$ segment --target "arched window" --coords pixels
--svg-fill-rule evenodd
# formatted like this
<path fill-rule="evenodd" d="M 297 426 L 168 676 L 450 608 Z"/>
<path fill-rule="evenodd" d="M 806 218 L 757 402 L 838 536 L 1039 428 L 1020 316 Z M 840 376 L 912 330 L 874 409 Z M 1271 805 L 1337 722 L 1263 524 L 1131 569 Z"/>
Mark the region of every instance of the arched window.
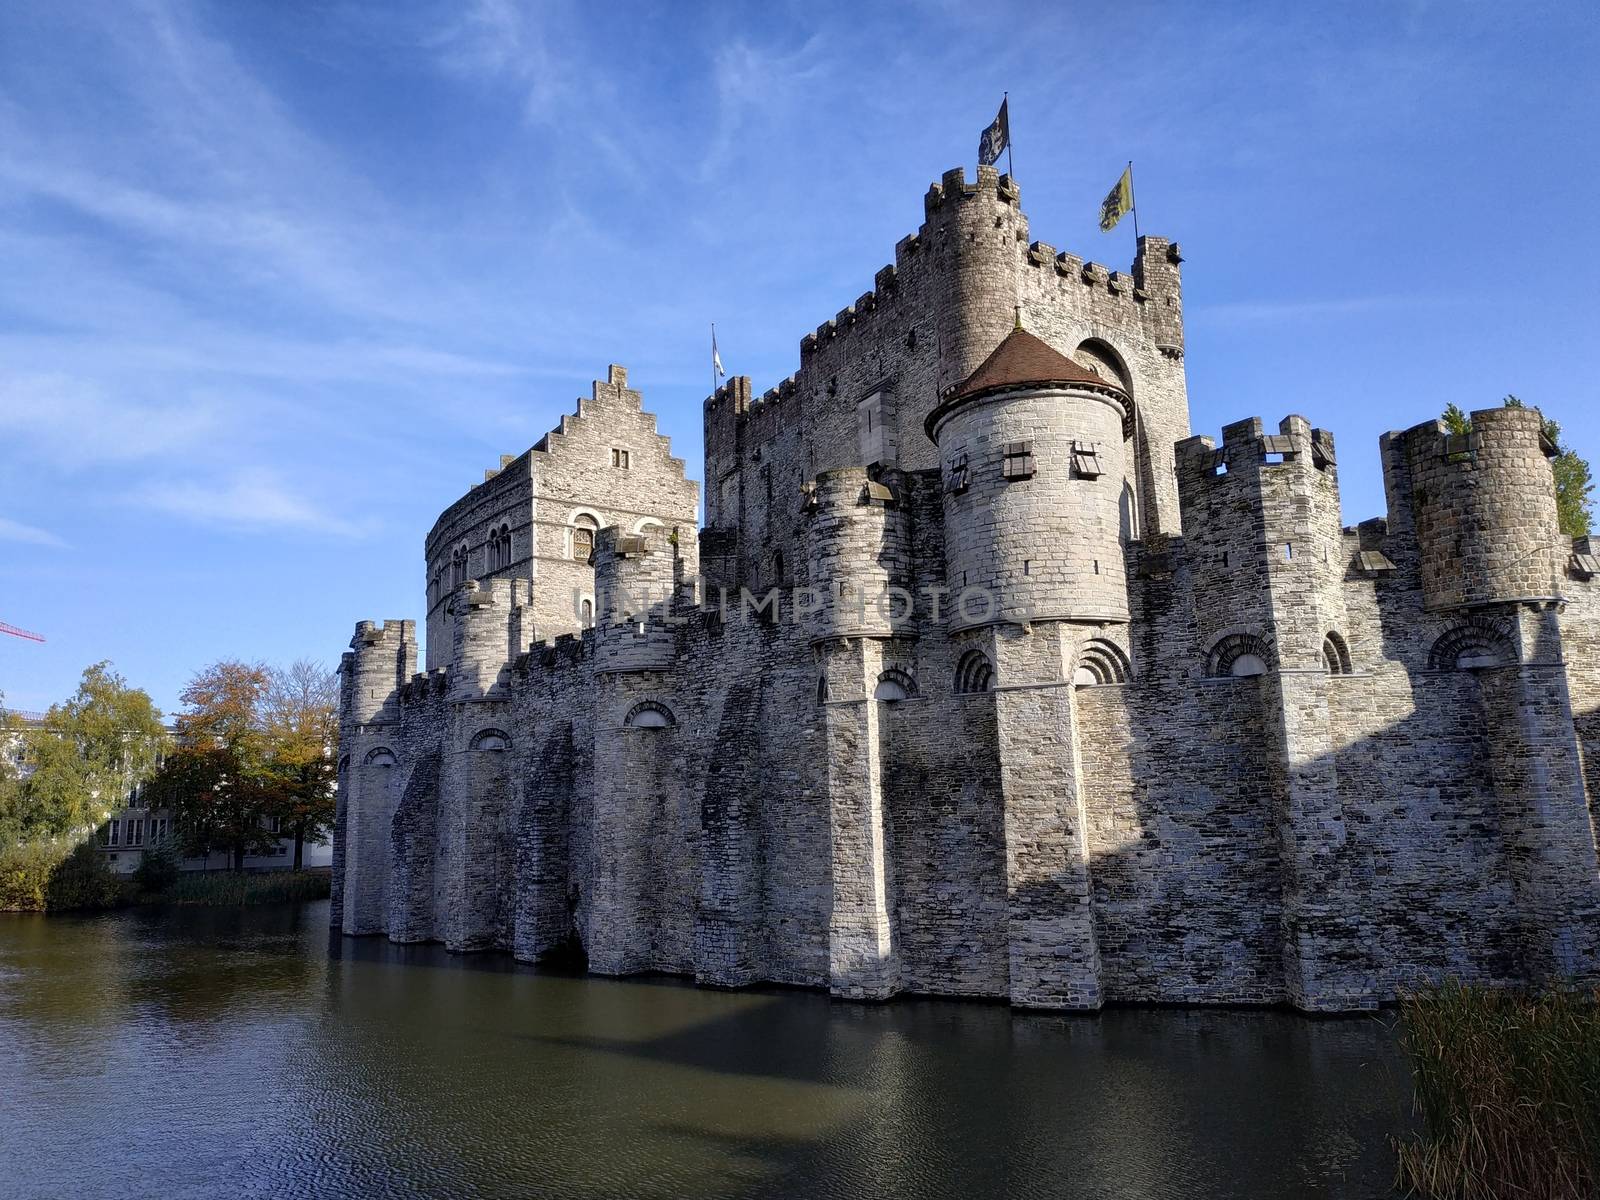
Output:
<path fill-rule="evenodd" d="M 785 562 L 783 554 L 779 551 L 775 551 L 773 555 L 773 581 L 774 585 L 779 585 L 784 581 L 785 575 Z"/>
<path fill-rule="evenodd" d="M 1485 618 L 1473 618 L 1439 636 L 1430 651 L 1429 669 L 1442 671 L 1478 669 L 1516 664 L 1517 660 L 1516 650 L 1506 630 L 1497 623 Z"/>
<path fill-rule="evenodd" d="M 1081 651 L 1073 679 L 1074 686 L 1092 686 L 1126 682 L 1130 674 L 1130 664 L 1126 655 L 1119 646 L 1107 640 L 1096 638 L 1085 643 Z"/>
<path fill-rule="evenodd" d="M 588 514 L 578 514 L 573 520 L 571 539 L 573 561 L 588 563 L 592 557 L 598 523 L 594 517 Z"/>
<path fill-rule="evenodd" d="M 820 705 L 827 703 L 829 698 L 829 693 L 828 684 L 826 676 L 820 676 L 817 683 L 816 700 L 817 704 Z"/>
<path fill-rule="evenodd" d="M 470 749 L 477 751 L 505 751 L 511 749 L 511 740 L 505 732 L 497 729 L 486 729 L 477 733 L 471 740 Z"/>
<path fill-rule="evenodd" d="M 1348 648 L 1342 637 L 1335 631 L 1330 631 L 1325 638 L 1323 646 L 1324 665 L 1329 674 L 1338 675 L 1347 675 L 1353 673 Z"/>
<path fill-rule="evenodd" d="M 502 570 L 510 564 L 511 537 L 508 523 L 503 523 L 497 527 L 491 529 L 487 540 L 486 553 L 488 569 L 491 572 Z"/>
<path fill-rule="evenodd" d="M 582 628 L 587 629 L 594 627 L 594 600 L 585 597 L 580 603 L 580 624 Z"/>
<path fill-rule="evenodd" d="M 665 728 L 675 724 L 675 718 L 670 709 L 656 701 L 641 701 L 630 709 L 624 721 L 625 727 L 646 729 Z"/>
<path fill-rule="evenodd" d="M 956 673 L 956 691 L 961 694 L 971 694 L 984 693 L 991 690 L 993 681 L 993 670 L 991 662 L 982 650 L 973 649 L 966 652 L 959 660 Z"/>
<path fill-rule="evenodd" d="M 896 669 L 890 669 L 880 675 L 873 693 L 874 699 L 886 702 L 896 702 L 909 699 L 916 694 L 916 685 L 914 679 L 906 672 Z"/>
<path fill-rule="evenodd" d="M 1263 639 L 1254 633 L 1241 631 L 1224 635 L 1215 642 L 1207 656 L 1206 673 L 1208 677 L 1244 677 L 1264 674 L 1269 668 L 1272 658 L 1270 647 Z"/>
<path fill-rule="evenodd" d="M 368 752 L 364 760 L 364 766 L 375 767 L 391 768 L 397 765 L 397 760 L 392 751 L 385 747 L 377 747 Z"/>

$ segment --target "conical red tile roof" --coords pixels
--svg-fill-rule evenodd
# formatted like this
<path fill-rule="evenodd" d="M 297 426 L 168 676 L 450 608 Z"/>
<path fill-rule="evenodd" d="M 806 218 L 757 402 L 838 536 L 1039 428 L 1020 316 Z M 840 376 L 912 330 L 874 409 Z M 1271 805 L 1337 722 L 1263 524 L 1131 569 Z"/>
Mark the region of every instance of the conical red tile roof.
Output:
<path fill-rule="evenodd" d="M 1059 384 L 1086 384 L 1122 391 L 1117 383 L 1105 379 L 1055 350 L 1036 336 L 1021 328 L 1013 330 L 970 376 L 954 390 L 951 400 L 962 400 L 984 393 L 1027 386 Z"/>

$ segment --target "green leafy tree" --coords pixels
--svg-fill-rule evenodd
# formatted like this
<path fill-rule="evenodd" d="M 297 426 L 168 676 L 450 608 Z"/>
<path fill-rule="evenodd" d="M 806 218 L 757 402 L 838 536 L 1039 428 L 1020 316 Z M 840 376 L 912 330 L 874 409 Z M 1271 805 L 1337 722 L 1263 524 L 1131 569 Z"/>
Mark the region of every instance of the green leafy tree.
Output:
<path fill-rule="evenodd" d="M 148 791 L 152 804 L 170 809 L 179 845 L 190 856 L 204 856 L 219 848 L 228 851 L 234 871 L 242 871 L 246 854 L 272 850 L 277 838 L 265 827 L 276 790 L 267 755 L 269 742 L 264 729 L 263 708 L 271 679 L 265 666 L 226 659 L 197 672 L 181 695 L 186 710 L 177 719 L 178 745 L 153 778 Z"/>
<path fill-rule="evenodd" d="M 168 742 L 160 713 L 147 693 L 132 687 L 104 661 L 86 669 L 72 698 L 50 707 L 42 723 L 21 733 L 22 750 L 31 772 L 17 787 L 16 813 L 17 835 L 26 838 L 52 837 L 84 831 L 104 821 L 110 812 L 124 804 L 132 790 L 151 776 Z"/>
<path fill-rule="evenodd" d="M 1591 527 L 1593 482 L 1590 464 L 1573 450 L 1562 443 L 1559 423 L 1540 412 L 1544 435 L 1557 449 L 1552 465 L 1560 533 L 1570 537 L 1588 536 Z M 1452 402 L 1443 411 L 1441 418 L 1450 434 L 1468 434 L 1471 430 L 1470 417 Z M 1504 407 L 1520 408 L 1527 407 L 1515 394 L 1504 398 Z"/>
<path fill-rule="evenodd" d="M 338 725 L 337 717 L 338 681 L 336 673 L 311 660 L 300 660 L 287 667 L 271 670 L 263 704 L 263 722 L 268 744 L 267 766 L 272 792 L 268 809 L 294 838 L 294 869 L 302 868 L 304 842 L 331 830 L 334 818 Z"/>

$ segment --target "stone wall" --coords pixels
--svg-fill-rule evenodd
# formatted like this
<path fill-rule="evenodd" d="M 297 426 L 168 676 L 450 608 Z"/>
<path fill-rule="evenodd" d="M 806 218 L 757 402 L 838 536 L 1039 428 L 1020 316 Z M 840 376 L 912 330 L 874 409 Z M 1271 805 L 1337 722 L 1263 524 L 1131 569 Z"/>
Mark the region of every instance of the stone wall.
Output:
<path fill-rule="evenodd" d="M 1005 998 L 1015 1005 L 1089 1009 L 1108 1002 L 1289 1003 L 1313 1012 L 1367 1008 L 1446 975 L 1496 984 L 1595 980 L 1600 971 L 1600 879 L 1593 826 L 1600 757 L 1600 568 L 1589 542 L 1559 538 L 1537 413 L 1475 412 L 1473 437 L 1455 443 L 1430 424 L 1382 439 L 1388 513 L 1341 529 L 1335 440 L 1300 416 L 1230 423 L 1220 440 L 1187 437 L 1178 252 L 1162 239 L 1142 238 L 1131 277 L 1030 242 L 1014 184 L 984 168 L 975 184 L 953 172 L 927 194 L 924 223 L 857 303 L 802 341 L 800 373 L 759 400 L 736 378 L 706 404 L 708 529 L 694 529 L 695 490 L 618 367 L 541 444 L 498 469 L 443 514 L 429 537 L 428 669 L 419 674 L 413 623 L 359 624 L 343 662 L 333 921 L 342 931 L 540 957 L 581 953 L 595 972 L 670 971 L 719 987 L 777 981 L 873 1000 L 904 992 Z M 936 446 L 922 425 L 946 391 L 1012 328 L 1019 302 L 1026 327 L 1102 375 L 1121 409 L 1087 388 L 1011 387 L 948 422 Z M 1029 600 L 1026 610 L 972 621 L 950 601 L 966 582 Z M 1034 472 L 1003 479 L 1003 445 L 1030 441 Z M 575 515 L 595 520 L 594 561 L 572 551 Z M 967 489 L 950 489 L 953 444 L 968 448 Z M 1085 476 L 1074 449 L 1096 445 L 1103 472 Z M 463 543 L 467 567 L 435 580 Z"/>

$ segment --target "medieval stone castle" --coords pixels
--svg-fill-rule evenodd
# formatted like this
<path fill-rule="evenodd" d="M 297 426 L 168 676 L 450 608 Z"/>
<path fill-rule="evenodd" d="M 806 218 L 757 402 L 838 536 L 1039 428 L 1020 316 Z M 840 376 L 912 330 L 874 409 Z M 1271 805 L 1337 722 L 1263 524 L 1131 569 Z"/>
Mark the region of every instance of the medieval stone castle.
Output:
<path fill-rule="evenodd" d="M 1560 533 L 1539 414 L 1510 408 L 1476 412 L 1466 436 L 1429 422 L 1381 438 L 1388 516 L 1341 528 L 1335 440 L 1300 416 L 1235 422 L 1214 439 L 1189 436 L 1178 245 L 1145 235 L 1127 274 L 1031 240 L 1013 180 L 981 167 L 974 182 L 955 169 L 927 191 L 924 221 L 860 298 L 801 340 L 799 372 L 759 397 L 738 377 L 705 401 L 705 505 L 618 365 L 536 446 L 496 468 L 441 515 L 427 538 L 426 671 L 412 620 L 359 624 L 345 658 L 333 922 L 346 933 L 507 950 L 525 960 L 580 948 L 595 973 L 675 972 L 721 987 L 775 980 L 867 999 L 908 992 L 1004 998 L 1024 1007 L 1093 1008 L 1108 1002 L 1288 1003 L 1310 1011 L 1362 1009 L 1444 975 L 1492 983 L 1594 980 L 1600 972 L 1600 880 L 1590 802 L 1600 785 L 1600 555 Z"/>

